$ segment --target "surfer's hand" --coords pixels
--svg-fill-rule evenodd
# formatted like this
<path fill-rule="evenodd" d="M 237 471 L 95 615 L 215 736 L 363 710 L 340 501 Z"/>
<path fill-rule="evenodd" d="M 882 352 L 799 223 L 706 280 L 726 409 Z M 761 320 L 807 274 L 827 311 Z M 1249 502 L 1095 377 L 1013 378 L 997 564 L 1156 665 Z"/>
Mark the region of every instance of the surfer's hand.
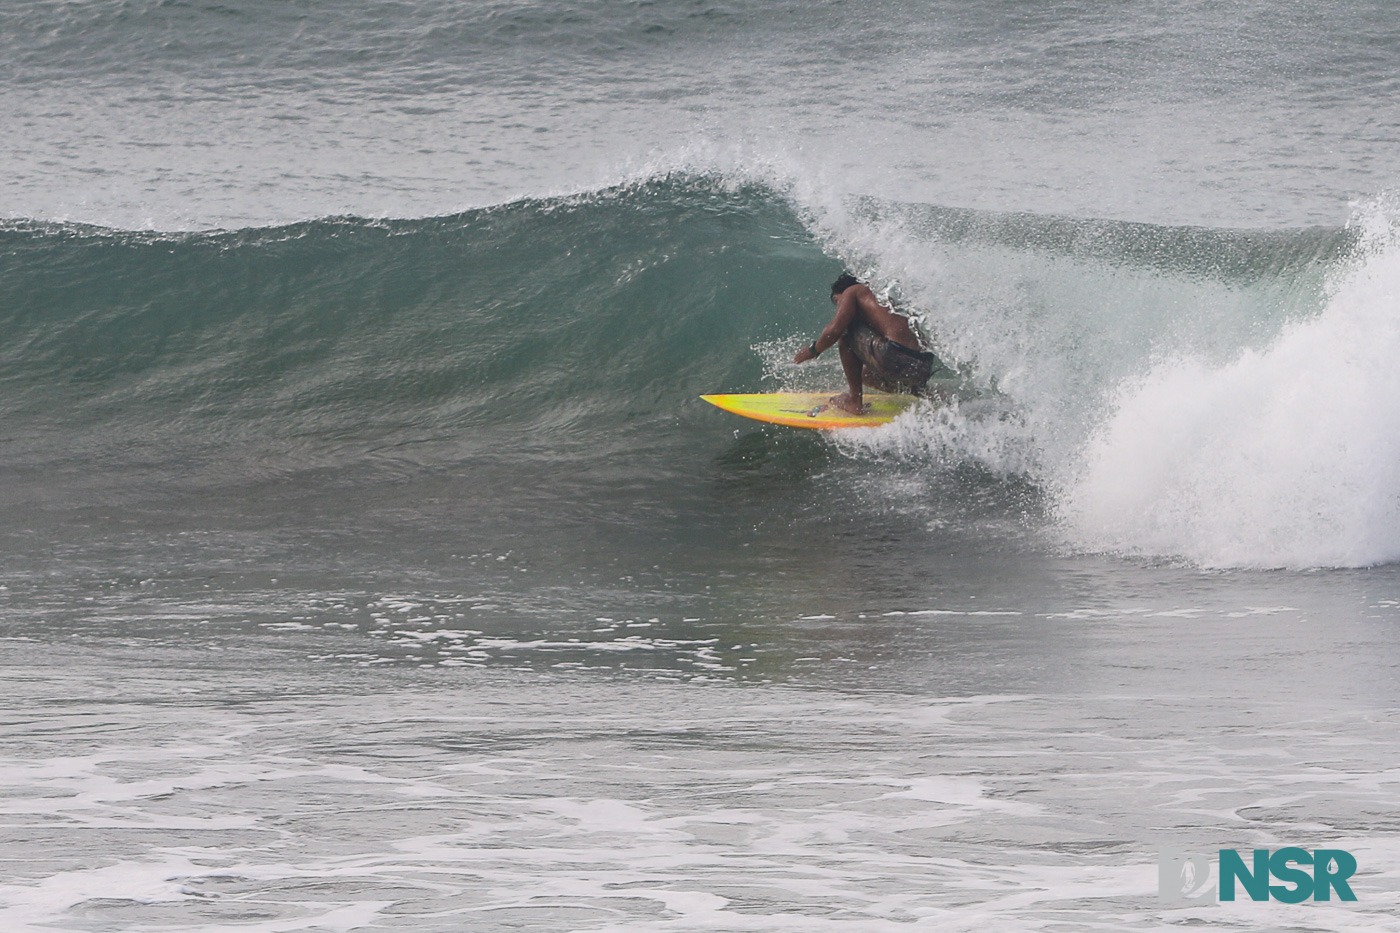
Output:
<path fill-rule="evenodd" d="M 794 363 L 800 364 L 812 359 L 816 356 L 811 347 L 807 346 L 798 351 L 794 358 Z"/>

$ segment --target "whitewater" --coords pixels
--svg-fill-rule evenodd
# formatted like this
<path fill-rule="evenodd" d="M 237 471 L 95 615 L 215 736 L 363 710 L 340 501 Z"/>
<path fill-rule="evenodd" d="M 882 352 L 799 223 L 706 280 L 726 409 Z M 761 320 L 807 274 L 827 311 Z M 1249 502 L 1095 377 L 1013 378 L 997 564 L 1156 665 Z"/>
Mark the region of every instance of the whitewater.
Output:
<path fill-rule="evenodd" d="M 1390 929 L 1400 898 L 1395 759 L 1400 706 L 1400 185 L 1399 29 L 1387 4 L 875 2 L 353 0 L 349 2 L 43 0 L 0 8 L 0 667 L 7 692 L 0 757 L 0 926 L 9 931 L 930 930 Z M 828 284 L 849 269 L 914 319 L 965 390 L 877 430 L 824 434 L 747 423 L 704 404 L 701 393 L 838 389 L 836 362 L 790 363 L 829 319 Z M 1158 852 L 1289 847 L 1353 853 L 1355 902 L 1168 903 L 1159 897 Z"/>

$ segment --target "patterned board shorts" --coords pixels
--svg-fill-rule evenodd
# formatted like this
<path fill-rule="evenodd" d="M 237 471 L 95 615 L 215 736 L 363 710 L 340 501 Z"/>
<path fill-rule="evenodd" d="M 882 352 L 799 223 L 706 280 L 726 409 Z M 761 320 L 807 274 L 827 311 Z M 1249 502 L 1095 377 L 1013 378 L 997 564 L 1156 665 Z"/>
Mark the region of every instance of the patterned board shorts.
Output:
<path fill-rule="evenodd" d="M 947 369 L 933 353 L 914 350 L 888 339 L 863 322 L 856 322 L 850 326 L 845 335 L 852 350 L 865 367 L 864 380 L 866 384 L 883 391 L 916 393 L 925 386 L 934 372 Z"/>

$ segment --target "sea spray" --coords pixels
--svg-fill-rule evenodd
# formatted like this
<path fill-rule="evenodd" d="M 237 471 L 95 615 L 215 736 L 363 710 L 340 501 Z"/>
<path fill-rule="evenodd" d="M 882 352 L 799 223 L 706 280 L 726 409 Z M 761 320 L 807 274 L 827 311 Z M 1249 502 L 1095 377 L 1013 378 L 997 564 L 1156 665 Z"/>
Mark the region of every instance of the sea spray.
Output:
<path fill-rule="evenodd" d="M 1400 366 L 1400 244 L 1396 199 L 1387 196 L 1361 209 L 1352 225 L 1360 236 L 1354 260 L 1336 268 L 1328 280 L 1325 309 L 1316 317 L 1292 322 L 1265 348 L 1247 348 L 1223 365 L 1185 354 L 1167 357 L 1118 389 L 1112 412 L 1090 439 L 1081 469 L 1061 490 L 1059 514 L 1068 538 L 1078 546 L 1134 554 L 1179 556 L 1207 566 L 1292 567 L 1369 565 L 1400 559 Z"/>
<path fill-rule="evenodd" d="M 995 214 L 865 199 L 854 204 L 828 245 L 895 292 L 901 307 L 919 319 L 943 353 L 963 367 L 981 394 L 975 403 L 925 408 L 880 431 L 838 439 L 839 446 L 852 456 L 908 462 L 921 459 L 935 472 L 961 463 L 1031 483 L 1050 530 L 1076 547 L 1238 566 L 1370 562 L 1370 537 L 1353 524 L 1337 529 L 1334 545 L 1324 545 L 1305 527 L 1291 533 L 1328 550 L 1280 558 L 1272 548 L 1289 535 L 1260 519 L 1250 524 L 1261 533 L 1232 547 L 1200 547 L 1196 539 L 1159 533 L 1173 508 L 1188 520 L 1208 521 L 1214 507 L 1208 479 L 1193 474 L 1193 456 L 1209 467 L 1215 435 L 1237 435 L 1236 418 L 1253 418 L 1245 389 L 1235 406 L 1210 394 L 1211 376 L 1260 357 L 1300 327 L 1306 344 L 1311 323 L 1340 303 L 1384 308 L 1385 298 L 1349 297 L 1388 261 L 1390 236 L 1383 221 L 1356 222 L 1347 229 L 1215 230 L 1014 214 Z M 1296 430 L 1280 432 L 1299 464 L 1307 463 L 1309 441 Z M 1255 394 L 1308 391 L 1281 377 Z M 1200 492 L 1196 499 L 1153 492 L 1185 484 Z M 1385 432 L 1362 431 L 1375 443 Z M 1316 467 L 1337 480 L 1343 472 Z"/>

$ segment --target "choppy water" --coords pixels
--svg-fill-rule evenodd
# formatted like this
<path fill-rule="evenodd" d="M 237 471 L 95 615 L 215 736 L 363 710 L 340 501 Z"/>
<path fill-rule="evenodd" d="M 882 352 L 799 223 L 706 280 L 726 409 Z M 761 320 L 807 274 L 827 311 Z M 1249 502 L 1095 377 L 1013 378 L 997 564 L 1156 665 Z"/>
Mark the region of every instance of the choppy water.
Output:
<path fill-rule="evenodd" d="M 6 930 L 615 930 L 1156 929 L 1197 921 L 1247 929 L 1389 930 L 1400 892 L 1394 767 L 1400 603 L 1400 208 L 1394 199 L 1400 30 L 1385 4 L 667 3 L 28 3 L 0 12 L 0 661 L 6 682 L 0 918 Z M 799 369 L 784 362 L 826 321 L 826 284 L 852 267 L 914 315 L 967 380 L 967 398 L 872 432 L 832 437 L 743 423 L 697 400 L 706 391 L 839 386 L 832 360 Z M 1358 857 L 1357 903 L 1163 908 L 1156 899 L 1157 849 L 1346 848 Z"/>

